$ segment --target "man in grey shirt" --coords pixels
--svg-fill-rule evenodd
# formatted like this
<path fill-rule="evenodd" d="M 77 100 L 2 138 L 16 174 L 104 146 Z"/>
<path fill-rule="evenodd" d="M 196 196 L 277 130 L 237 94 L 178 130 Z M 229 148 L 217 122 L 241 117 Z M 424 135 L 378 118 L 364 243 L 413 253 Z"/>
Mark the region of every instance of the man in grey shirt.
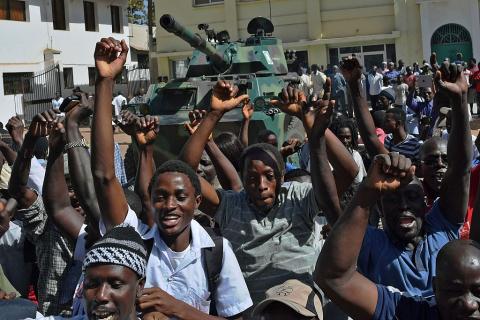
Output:
<path fill-rule="evenodd" d="M 265 298 L 265 293 L 268 289 L 289 279 L 297 279 L 308 284 L 312 284 L 311 276 L 315 258 L 315 250 L 313 246 L 314 232 L 314 219 L 322 207 L 330 223 L 334 223 L 340 211 L 337 192 L 328 160 L 333 164 L 336 183 L 341 193 L 349 186 L 358 172 L 358 168 L 348 152 L 338 139 L 327 129 L 334 104 L 329 101 L 330 86 L 326 85 L 326 96 L 311 106 L 307 105 L 303 92 L 292 88 L 284 89 L 279 100 L 271 102 L 285 112 L 302 120 L 311 144 L 311 159 L 312 183 L 294 183 L 283 184 L 284 165 L 282 157 L 276 148 L 267 144 L 255 144 L 244 150 L 240 162 L 240 173 L 244 188 L 242 192 L 216 190 L 202 178 L 202 203 L 199 209 L 215 218 L 219 224 L 223 235 L 231 242 L 255 305 Z M 198 166 L 204 147 L 216 124 L 224 114 L 246 100 L 246 95 L 236 97 L 237 89 L 227 82 L 221 81 L 214 88 L 211 103 L 211 109 L 195 132 L 186 143 L 179 158 L 194 168 Z M 327 149 L 332 156 L 327 160 Z"/>

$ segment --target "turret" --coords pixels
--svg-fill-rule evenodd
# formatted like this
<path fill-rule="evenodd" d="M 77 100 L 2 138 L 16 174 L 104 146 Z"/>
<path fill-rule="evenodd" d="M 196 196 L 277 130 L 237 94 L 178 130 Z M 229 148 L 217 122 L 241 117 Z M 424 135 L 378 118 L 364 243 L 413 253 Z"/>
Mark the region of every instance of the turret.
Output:
<path fill-rule="evenodd" d="M 218 53 L 214 46 L 205 39 L 198 34 L 178 23 L 172 16 L 168 14 L 164 14 L 160 19 L 160 25 L 167 31 L 174 34 L 188 43 L 194 48 L 200 51 L 206 55 L 210 60 L 218 73 L 221 73 L 228 69 L 230 65 L 230 61 L 227 61 L 222 54 Z"/>

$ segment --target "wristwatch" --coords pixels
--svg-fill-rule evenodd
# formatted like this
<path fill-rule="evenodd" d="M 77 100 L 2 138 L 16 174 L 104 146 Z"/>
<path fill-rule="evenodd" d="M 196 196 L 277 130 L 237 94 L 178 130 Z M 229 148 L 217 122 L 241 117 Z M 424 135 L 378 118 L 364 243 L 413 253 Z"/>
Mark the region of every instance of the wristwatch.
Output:
<path fill-rule="evenodd" d="M 64 146 L 64 153 L 66 153 L 69 149 L 77 147 L 82 147 L 88 149 L 89 149 L 89 145 L 87 144 L 85 138 L 84 140 L 83 136 L 81 140 L 79 140 L 68 143 Z"/>

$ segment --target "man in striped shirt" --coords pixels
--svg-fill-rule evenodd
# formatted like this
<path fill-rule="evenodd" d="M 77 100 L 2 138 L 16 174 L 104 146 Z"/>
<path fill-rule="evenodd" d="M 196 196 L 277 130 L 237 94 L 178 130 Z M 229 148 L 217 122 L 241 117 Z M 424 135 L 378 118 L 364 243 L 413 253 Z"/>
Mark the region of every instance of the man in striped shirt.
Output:
<path fill-rule="evenodd" d="M 411 135 L 406 133 L 405 128 L 406 116 L 404 111 L 399 108 L 393 108 L 386 111 L 384 126 L 384 131 L 388 134 L 385 139 L 384 145 L 388 152 L 398 152 L 406 157 L 410 158 L 414 163 L 418 160 L 421 144 L 417 138 Z"/>

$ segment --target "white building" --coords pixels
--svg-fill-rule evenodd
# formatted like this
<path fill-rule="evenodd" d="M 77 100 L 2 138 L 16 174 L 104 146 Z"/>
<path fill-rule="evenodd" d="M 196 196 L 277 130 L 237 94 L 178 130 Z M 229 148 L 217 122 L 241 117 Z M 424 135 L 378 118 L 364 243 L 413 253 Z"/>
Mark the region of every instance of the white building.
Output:
<path fill-rule="evenodd" d="M 35 88 L 27 88 L 31 91 L 44 91 L 39 93 L 39 97 L 44 99 L 54 95 L 59 86 L 63 96 L 70 95 L 73 88 L 79 85 L 83 89 L 92 91 L 95 79 L 95 74 L 93 54 L 96 42 L 103 37 L 112 37 L 129 41 L 129 32 L 127 16 L 127 0 L 100 0 L 94 1 L 72 0 L 3 0 L 2 3 L 7 5 L 0 7 L 0 54 L 0 121 L 4 123 L 13 115 L 25 113 L 22 106 L 22 76 L 36 75 L 59 63 L 60 75 L 54 84 L 40 76 L 32 83 Z M 30 86 L 23 81 L 23 86 Z M 129 56 L 126 65 L 130 63 Z"/>

